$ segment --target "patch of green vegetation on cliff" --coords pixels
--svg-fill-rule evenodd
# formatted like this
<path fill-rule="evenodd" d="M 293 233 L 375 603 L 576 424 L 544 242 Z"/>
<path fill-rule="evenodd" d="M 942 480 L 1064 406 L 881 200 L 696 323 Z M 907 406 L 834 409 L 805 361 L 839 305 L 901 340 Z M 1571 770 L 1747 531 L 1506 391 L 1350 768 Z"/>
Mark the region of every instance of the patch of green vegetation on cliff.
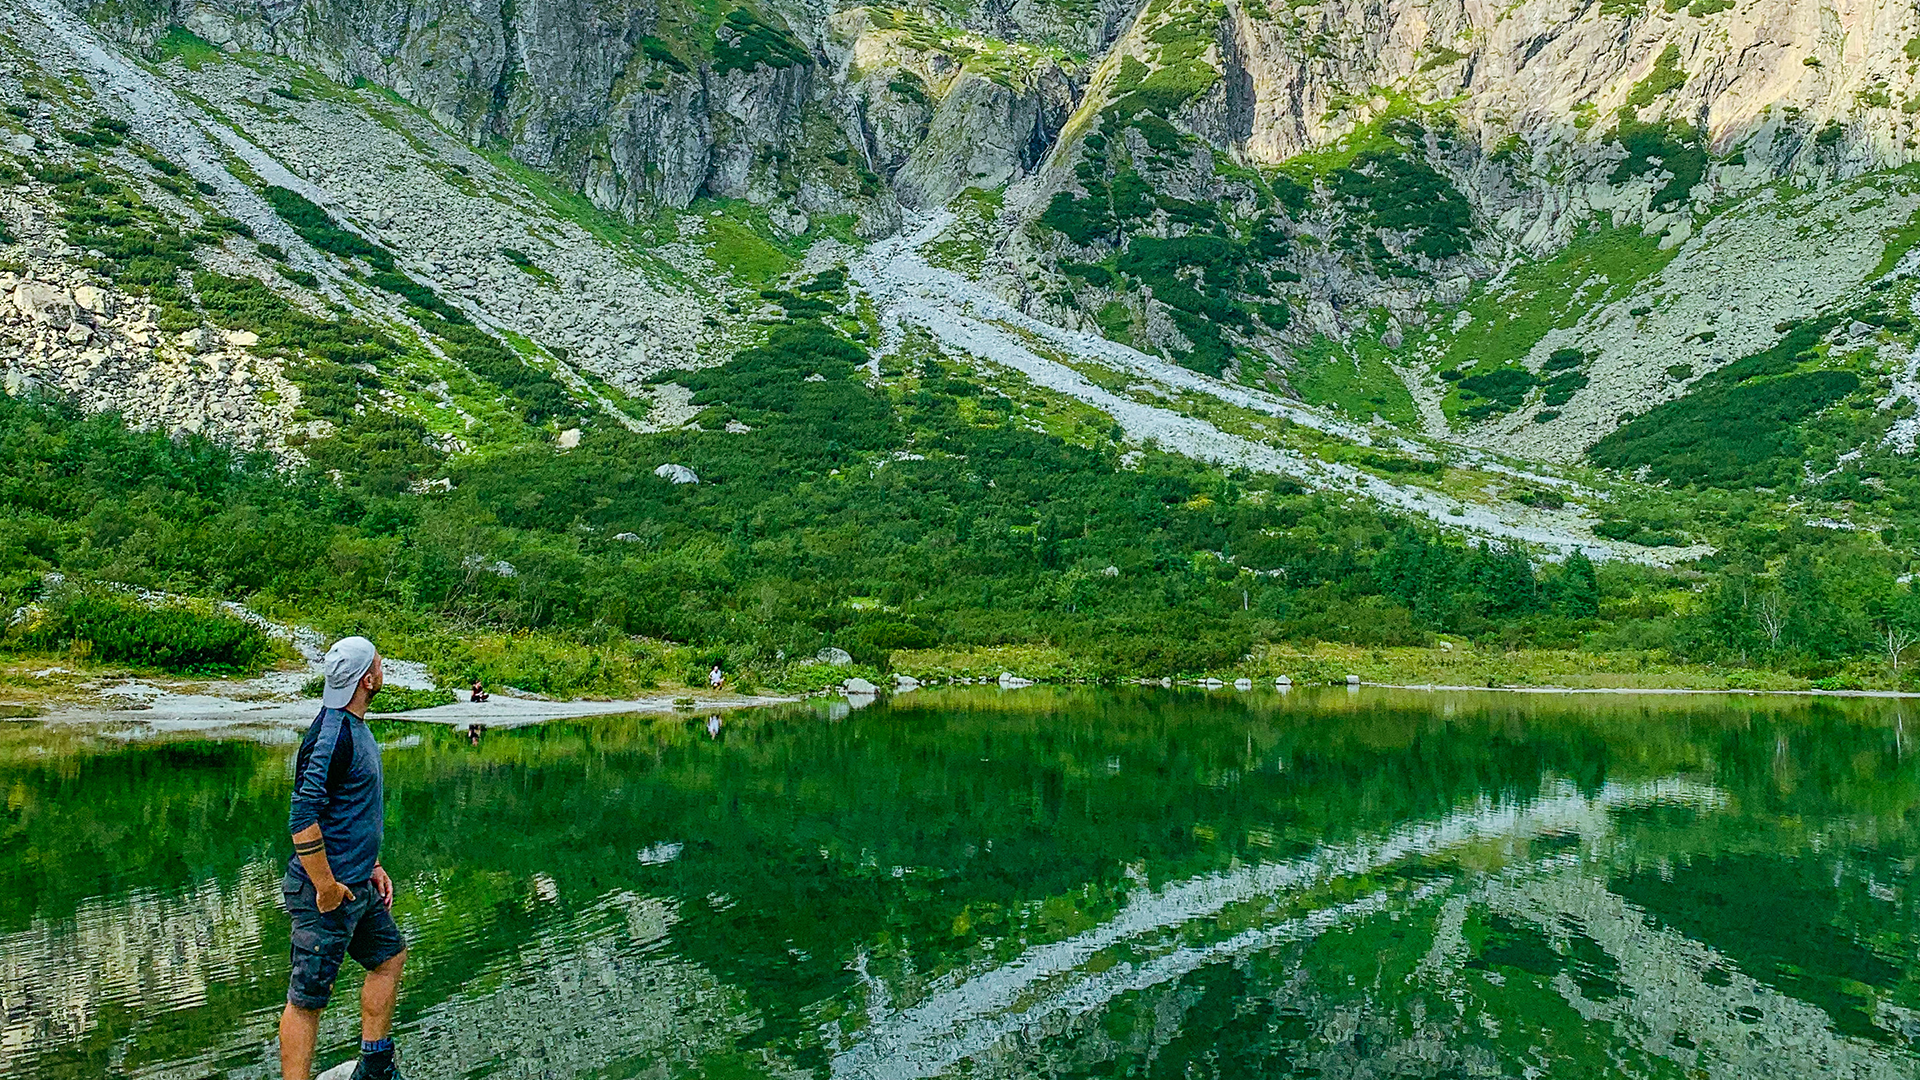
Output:
<path fill-rule="evenodd" d="M 1405 250 L 1434 259 L 1450 258 L 1470 251 L 1474 230 L 1471 206 L 1452 181 L 1428 164 L 1418 149 L 1394 151 L 1366 151 L 1333 176 L 1333 192 L 1361 222 L 1371 229 L 1410 233 Z"/>
<path fill-rule="evenodd" d="M 708 255 L 715 265 L 745 284 L 760 285 L 790 270 L 811 244 L 810 236 L 790 236 L 772 225 L 766 209 L 743 199 L 700 198 L 685 211 L 687 219 L 699 221 L 704 229 L 704 244 Z"/>
<path fill-rule="evenodd" d="M 1825 366 L 1824 335 L 1836 325 L 1861 317 L 1885 320 L 1887 315 L 1870 304 L 1792 325 L 1776 345 L 1714 371 L 1694 382 L 1685 396 L 1664 403 L 1607 435 L 1587 452 L 1591 460 L 1603 466 L 1629 472 L 1645 467 L 1653 478 L 1679 485 L 1711 487 L 1779 487 L 1797 485 L 1808 450 L 1808 422 L 1862 387 L 1860 370 Z"/>
<path fill-rule="evenodd" d="M 1124 58 L 1112 90 L 1113 100 L 1102 112 L 1115 130 L 1142 113 L 1168 119 L 1180 107 L 1211 89 L 1220 79 L 1220 71 L 1205 58 L 1214 44 L 1225 9 L 1217 3 L 1188 0 L 1158 0 L 1148 5 L 1144 19 L 1164 19 L 1144 36 L 1154 50 L 1152 68 L 1131 56 Z"/>
<path fill-rule="evenodd" d="M 1571 326 L 1586 313 L 1626 295 L 1641 282 L 1657 274 L 1677 254 L 1678 248 L 1660 250 L 1658 236 L 1646 236 L 1637 229 L 1591 226 L 1551 259 L 1519 265 L 1504 284 L 1491 287 L 1481 286 L 1464 308 L 1471 320 L 1460 331 L 1442 330 L 1428 353 L 1434 370 L 1461 378 L 1518 364 L 1551 329 Z M 1443 398 L 1443 408 L 1449 417 L 1459 416 L 1469 404 L 1455 390 Z"/>
<path fill-rule="evenodd" d="M 220 49 L 181 25 L 175 25 L 168 28 L 167 32 L 155 41 L 148 52 L 149 57 L 155 64 L 163 64 L 176 59 L 192 70 L 197 70 L 207 63 L 220 60 L 222 56 Z"/>
<path fill-rule="evenodd" d="M 1174 238 L 1135 237 L 1115 261 L 1115 268 L 1151 289 L 1155 300 L 1167 305 L 1177 327 L 1192 344 L 1192 350 L 1175 358 L 1183 365 L 1211 375 L 1220 376 L 1235 354 L 1222 332 L 1224 326 L 1248 327 L 1248 312 L 1230 293 L 1238 286 L 1245 259 L 1244 250 L 1225 238 L 1207 235 Z"/>
<path fill-rule="evenodd" d="M 1190 347 L 1173 349 L 1170 358 L 1192 369 L 1221 376 L 1242 354 L 1228 330 L 1251 336 L 1280 331 L 1291 321 L 1291 307 L 1273 290 L 1276 282 L 1298 281 L 1297 274 L 1270 265 L 1289 254 L 1292 243 L 1266 177 L 1232 164 L 1217 176 L 1230 187 L 1221 200 L 1179 198 L 1156 191 L 1154 178 L 1165 163 L 1158 156 L 1184 148 L 1188 139 L 1155 113 L 1106 116 L 1102 128 L 1086 136 L 1074 172 L 1085 196 L 1058 191 L 1035 223 L 1080 245 L 1113 252 L 1094 264 L 1066 258 L 1059 269 L 1099 289 L 1146 287 Z M 1134 128 L 1151 153 L 1135 161 L 1117 132 Z M 1109 301 L 1105 293 L 1079 301 L 1090 312 Z M 1123 74 L 1138 79 L 1145 66 L 1135 63 Z M 1249 378 L 1262 361 L 1255 355 L 1242 375 Z M 1256 209 L 1247 214 L 1241 201 L 1250 197 Z"/>
<path fill-rule="evenodd" d="M 792 266 L 792 260 L 747 226 L 739 222 L 724 217 L 707 220 L 705 244 L 708 255 L 715 265 L 740 281 L 755 283 L 764 282 L 785 272 Z"/>
<path fill-rule="evenodd" d="M 1881 259 L 1867 276 L 1868 280 L 1878 279 L 1891 272 L 1905 255 L 1920 241 L 1920 212 L 1915 212 L 1904 222 L 1883 231 L 1884 246 Z"/>
<path fill-rule="evenodd" d="M 1443 124 L 1448 114 L 1445 108 L 1423 105 L 1403 95 L 1386 93 L 1386 107 L 1355 129 L 1326 146 L 1296 155 L 1275 166 L 1276 172 L 1311 190 L 1321 182 L 1330 182 L 1337 173 L 1351 167 L 1360 156 L 1371 153 L 1399 153 L 1407 151 L 1412 130 Z"/>
<path fill-rule="evenodd" d="M 310 244 L 321 251 L 348 258 L 360 258 L 379 271 L 391 272 L 394 268 L 393 256 L 386 249 L 339 225 L 325 210 L 296 192 L 283 187 L 270 186 L 262 193 L 279 215 Z"/>
<path fill-rule="evenodd" d="M 922 249 L 928 259 L 936 265 L 969 273 L 976 272 L 983 265 L 989 251 L 1000 239 L 995 224 L 1004 204 L 1004 191 L 967 187 L 948 202 L 948 209 L 954 213 L 954 221 L 937 239 Z"/>
<path fill-rule="evenodd" d="M 712 48 L 715 74 L 724 75 L 733 71 L 749 72 L 759 66 L 777 69 L 809 65 L 813 62 L 811 53 L 790 33 L 765 21 L 754 13 L 743 8 L 736 8 L 728 12 L 716 34 Z"/>
<path fill-rule="evenodd" d="M 1669 174 L 1669 179 L 1650 199 L 1649 205 L 1658 210 L 1687 199 L 1692 188 L 1703 179 L 1708 161 L 1704 138 L 1696 127 L 1669 121 L 1655 124 L 1623 119 L 1613 136 L 1628 153 L 1608 177 L 1608 183 L 1620 184 L 1658 168 Z"/>
<path fill-rule="evenodd" d="M 1681 88 L 1689 77 L 1678 65 L 1680 53 L 1678 45 L 1670 43 L 1657 59 L 1650 73 L 1632 87 L 1625 102 L 1629 108 L 1636 109 L 1649 105 L 1659 96 Z"/>
<path fill-rule="evenodd" d="M 1406 386 L 1387 364 L 1392 351 L 1381 345 L 1371 328 L 1355 333 L 1349 342 L 1340 342 L 1318 334 L 1311 345 L 1294 353 L 1294 365 L 1287 373 L 1288 383 L 1310 404 L 1333 406 L 1366 423 L 1376 415 L 1387 421 L 1413 430 L 1419 427 L 1418 411 Z"/>

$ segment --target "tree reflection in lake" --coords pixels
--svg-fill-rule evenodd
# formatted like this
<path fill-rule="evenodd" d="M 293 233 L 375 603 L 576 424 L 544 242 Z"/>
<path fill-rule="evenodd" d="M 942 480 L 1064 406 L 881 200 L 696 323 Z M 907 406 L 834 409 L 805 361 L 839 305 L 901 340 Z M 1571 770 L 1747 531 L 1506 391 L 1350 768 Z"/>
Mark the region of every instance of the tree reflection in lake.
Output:
<path fill-rule="evenodd" d="M 1920 995 L 1912 888 L 1920 789 L 1899 702 L 1837 699 L 1030 690 L 917 693 L 834 719 L 807 709 L 728 716 L 725 739 L 708 738 L 705 718 L 617 718 L 493 733 L 479 746 L 437 729 L 388 753 L 388 864 L 403 886 L 395 909 L 414 944 L 399 1026 L 410 1075 L 1190 1076 L 1919 1076 Z M 0 1007 L 0 1075 L 266 1076 L 286 970 L 286 926 L 277 899 L 290 746 L 262 740 L 130 741 L 19 722 L 0 726 Z M 322 1037 L 338 1060 L 353 1040 L 351 1008 L 334 1009 Z"/>

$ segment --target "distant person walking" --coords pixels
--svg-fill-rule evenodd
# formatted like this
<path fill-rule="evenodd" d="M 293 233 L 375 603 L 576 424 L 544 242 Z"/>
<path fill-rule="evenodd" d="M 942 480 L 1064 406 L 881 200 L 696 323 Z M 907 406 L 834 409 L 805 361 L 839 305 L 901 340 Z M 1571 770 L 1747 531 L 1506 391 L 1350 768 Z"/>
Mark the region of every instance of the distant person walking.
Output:
<path fill-rule="evenodd" d="M 324 658 L 322 710 L 309 727 L 297 753 L 289 820 L 294 852 L 283 881 L 284 898 L 292 923 L 290 985 L 279 1031 L 282 1080 L 309 1080 L 320 1012 L 327 1005 L 342 959 L 349 955 L 368 972 L 361 993 L 361 1058 L 353 1074 L 355 1080 L 395 1080 L 399 1077 L 390 1027 L 407 946 L 390 912 L 394 885 L 378 860 L 383 828 L 383 776 L 378 746 L 364 719 L 370 699 L 383 688 L 383 665 L 374 645 L 364 637 L 347 637 L 335 643 Z"/>

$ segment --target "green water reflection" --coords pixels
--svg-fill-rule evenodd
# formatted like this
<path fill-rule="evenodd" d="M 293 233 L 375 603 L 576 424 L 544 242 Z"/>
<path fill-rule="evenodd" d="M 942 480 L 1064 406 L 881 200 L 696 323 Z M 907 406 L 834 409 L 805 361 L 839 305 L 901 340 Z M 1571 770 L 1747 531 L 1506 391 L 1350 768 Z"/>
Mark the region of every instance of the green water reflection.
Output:
<path fill-rule="evenodd" d="M 445 732 L 389 725 L 387 863 L 403 887 L 395 910 L 414 945 L 399 1029 L 410 1076 L 1326 1076 L 1920 1077 L 1920 934 L 1910 880 L 1919 854 L 1920 772 L 1901 702 L 1765 698 L 1055 691 L 921 693 L 841 716 L 810 708 L 729 716 L 716 739 L 702 718 L 616 718 L 489 734 L 478 748 Z M 0 725 L 0 1076 L 264 1077 L 287 965 L 285 920 L 277 905 L 291 742 L 283 731 L 192 740 L 130 739 L 24 722 Z M 343 1059 L 355 1034 L 350 996 L 328 1014 L 323 1060 Z"/>

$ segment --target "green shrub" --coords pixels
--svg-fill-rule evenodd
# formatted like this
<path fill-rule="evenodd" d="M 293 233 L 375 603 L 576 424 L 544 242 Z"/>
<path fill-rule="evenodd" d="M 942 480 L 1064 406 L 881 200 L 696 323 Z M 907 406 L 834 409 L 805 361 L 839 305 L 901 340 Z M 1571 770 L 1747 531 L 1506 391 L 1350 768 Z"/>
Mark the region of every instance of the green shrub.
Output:
<path fill-rule="evenodd" d="M 1054 195 L 1047 208 L 1039 218 L 1041 224 L 1066 236 L 1075 243 L 1084 246 L 1111 241 L 1114 237 L 1114 219 L 1104 200 L 1077 197 L 1067 192 L 1059 192 Z"/>
<path fill-rule="evenodd" d="M 454 691 L 447 689 L 416 689 L 387 685 L 371 701 L 369 711 L 379 713 L 396 713 L 437 707 L 453 703 L 456 699 Z"/>
<path fill-rule="evenodd" d="M 272 650 L 269 638 L 259 627 L 226 613 L 175 603 L 147 604 L 128 597 L 101 591 L 75 590 L 56 597 L 41 614 L 13 633 L 14 646 L 35 652 L 75 651 L 97 660 L 157 668 L 178 673 L 199 674 L 246 672 L 258 668 Z"/>
<path fill-rule="evenodd" d="M 1530 370 L 1516 366 L 1506 366 L 1461 378 L 1458 383 L 1461 388 L 1483 398 L 1498 411 L 1511 411 L 1522 403 L 1526 395 L 1537 383 L 1537 378 Z"/>
<path fill-rule="evenodd" d="M 1375 229 L 1406 231 L 1415 234 L 1407 250 L 1436 259 L 1461 255 L 1470 249 L 1473 233 L 1472 211 L 1464 196 L 1450 180 L 1426 163 L 1415 151 L 1369 151 L 1358 155 L 1350 166 L 1334 175 L 1333 189 L 1360 221 Z"/>
<path fill-rule="evenodd" d="M 414 307 L 433 314 L 450 323 L 463 324 L 468 321 L 464 315 L 441 299 L 430 287 L 423 285 L 396 271 L 381 271 L 371 275 L 370 284 L 401 297 Z"/>
<path fill-rule="evenodd" d="M 787 32 L 764 22 L 748 10 L 737 8 L 728 12 L 716 37 L 713 49 L 715 74 L 722 75 L 732 71 L 751 71 L 758 66 L 781 69 L 812 64 L 812 56 L 800 42 Z"/>
<path fill-rule="evenodd" d="M 340 226 L 325 210 L 299 194 L 283 187 L 269 186 L 263 194 L 276 211 L 304 239 L 318 249 L 340 256 L 361 258 L 378 271 L 392 272 L 394 268 L 393 257 L 385 249 Z"/>
<path fill-rule="evenodd" d="M 1628 153 L 1609 176 L 1609 183 L 1619 184 L 1640 176 L 1657 167 L 1671 174 L 1668 182 L 1652 196 L 1649 205 L 1657 209 L 1687 199 L 1691 190 L 1704 177 L 1708 156 L 1700 132 L 1691 126 L 1668 123 L 1653 124 L 1629 121 L 1620 124 L 1614 136 Z"/>

